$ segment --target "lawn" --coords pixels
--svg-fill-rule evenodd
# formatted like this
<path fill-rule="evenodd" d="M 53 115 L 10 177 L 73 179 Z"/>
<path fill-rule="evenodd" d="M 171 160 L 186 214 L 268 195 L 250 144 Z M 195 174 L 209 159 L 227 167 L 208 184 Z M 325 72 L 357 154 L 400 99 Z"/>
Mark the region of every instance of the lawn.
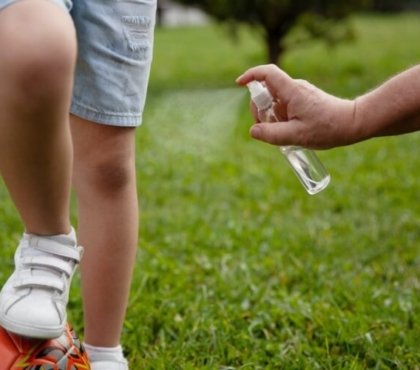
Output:
<path fill-rule="evenodd" d="M 247 29 L 240 29 L 240 38 L 233 43 L 227 37 L 224 29 L 217 25 L 199 28 L 159 29 L 156 33 L 156 51 L 143 127 L 138 130 L 137 168 L 142 210 L 138 259 L 123 341 L 133 370 L 252 369 L 420 369 L 420 229 L 419 154 L 420 138 L 418 134 L 380 139 L 319 153 L 332 178 L 330 186 L 316 197 L 307 195 L 276 148 L 251 140 L 248 135 L 251 120 L 246 90 L 235 87 L 234 78 L 249 66 L 264 63 L 264 51 L 256 34 Z M 331 93 L 351 98 L 374 86 L 392 74 L 420 61 L 420 15 L 405 14 L 397 16 L 364 16 L 353 19 L 357 35 L 356 41 L 329 49 L 319 42 L 294 48 L 283 58 L 283 66 L 293 77 L 309 79 Z M 17 215 L 1 184 L 0 243 L 5 246 L 0 253 L 0 278 L 3 282 L 11 270 L 11 255 L 22 230 Z M 70 316 L 78 331 L 83 334 L 77 276 L 70 304 Z"/>

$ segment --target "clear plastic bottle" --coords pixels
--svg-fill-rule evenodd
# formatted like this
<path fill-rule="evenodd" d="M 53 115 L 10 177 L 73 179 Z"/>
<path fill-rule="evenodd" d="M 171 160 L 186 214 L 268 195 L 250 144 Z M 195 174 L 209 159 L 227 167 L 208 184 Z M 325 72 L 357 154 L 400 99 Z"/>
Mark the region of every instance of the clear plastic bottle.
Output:
<path fill-rule="evenodd" d="M 330 181 L 330 176 L 316 154 L 311 150 L 296 146 L 282 146 L 278 147 L 285 157 L 305 189 L 311 195 L 318 193 L 327 187 Z M 251 97 L 258 110 L 259 119 L 264 122 L 271 122 L 278 121 L 273 110 L 273 100 L 271 95 L 267 88 L 257 81 L 253 81 L 247 84 Z"/>

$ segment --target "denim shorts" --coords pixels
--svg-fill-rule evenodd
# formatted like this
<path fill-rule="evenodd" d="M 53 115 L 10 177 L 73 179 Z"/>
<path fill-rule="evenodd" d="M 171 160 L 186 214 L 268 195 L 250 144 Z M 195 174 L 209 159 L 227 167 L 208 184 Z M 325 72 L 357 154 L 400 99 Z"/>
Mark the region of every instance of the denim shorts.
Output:
<path fill-rule="evenodd" d="M 129 127 L 138 126 L 142 120 L 142 114 L 145 103 L 153 50 L 153 33 L 155 24 L 156 8 L 156 0 L 51 0 L 70 12 L 76 28 L 78 43 L 78 55 L 71 108 L 71 113 L 88 120 L 107 125 Z M 0 9 L 12 3 L 20 0 L 0 0 Z"/>

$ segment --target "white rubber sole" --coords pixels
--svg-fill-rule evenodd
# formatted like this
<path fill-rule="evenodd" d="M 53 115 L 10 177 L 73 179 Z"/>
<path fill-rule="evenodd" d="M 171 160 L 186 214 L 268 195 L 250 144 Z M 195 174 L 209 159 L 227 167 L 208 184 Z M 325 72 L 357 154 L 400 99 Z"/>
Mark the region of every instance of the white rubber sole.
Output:
<path fill-rule="evenodd" d="M 5 329 L 11 333 L 26 337 L 40 339 L 54 339 L 59 337 L 64 333 L 65 327 L 65 323 L 63 326 L 49 327 L 49 328 L 25 325 L 21 323 L 15 322 L 10 320 L 1 313 L 0 314 L 0 325 Z M 66 323 L 66 320 L 63 321 Z"/>

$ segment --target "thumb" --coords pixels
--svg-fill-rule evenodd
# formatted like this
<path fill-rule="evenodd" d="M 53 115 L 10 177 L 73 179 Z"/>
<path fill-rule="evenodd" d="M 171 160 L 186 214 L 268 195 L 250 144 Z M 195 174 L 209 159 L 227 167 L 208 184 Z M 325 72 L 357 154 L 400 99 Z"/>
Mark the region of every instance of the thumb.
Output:
<path fill-rule="evenodd" d="M 294 129 L 293 131 L 293 124 L 290 122 L 277 122 L 273 123 L 261 123 L 255 124 L 251 127 L 250 131 L 250 135 L 255 139 L 269 143 L 275 145 L 290 145 L 297 144 L 292 141 Z"/>

